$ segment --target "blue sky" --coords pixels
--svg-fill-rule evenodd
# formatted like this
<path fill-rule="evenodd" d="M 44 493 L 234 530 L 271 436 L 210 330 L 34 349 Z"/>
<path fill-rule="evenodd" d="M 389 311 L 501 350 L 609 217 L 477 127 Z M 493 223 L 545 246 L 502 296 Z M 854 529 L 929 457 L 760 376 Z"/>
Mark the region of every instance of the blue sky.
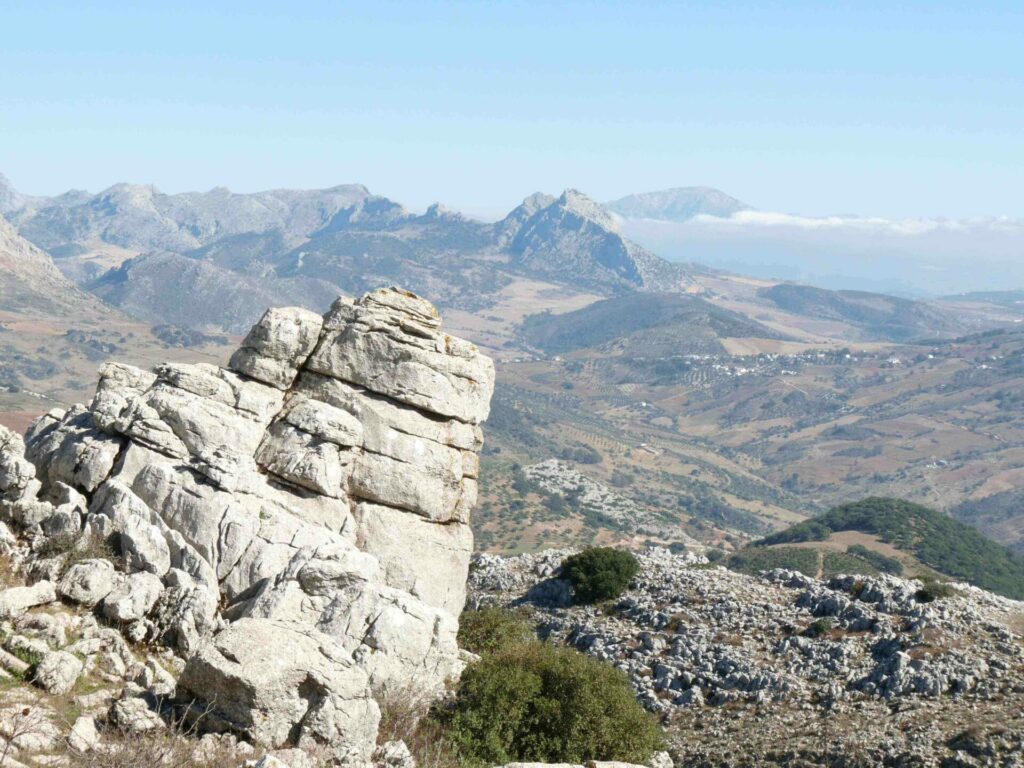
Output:
<path fill-rule="evenodd" d="M 239 191 L 358 182 L 416 208 L 436 200 L 481 214 L 503 212 L 531 191 L 577 187 L 600 199 L 665 187 L 696 184 L 714 185 L 761 208 L 813 215 L 844 213 L 885 216 L 1024 216 L 1024 3 L 883 3 L 423 2 L 69 3 L 0 1 L 5 43 L 0 50 L 0 168 L 22 191 L 48 195 L 73 187 L 95 190 L 121 180 L 152 183 L 169 192 L 225 185 Z"/>

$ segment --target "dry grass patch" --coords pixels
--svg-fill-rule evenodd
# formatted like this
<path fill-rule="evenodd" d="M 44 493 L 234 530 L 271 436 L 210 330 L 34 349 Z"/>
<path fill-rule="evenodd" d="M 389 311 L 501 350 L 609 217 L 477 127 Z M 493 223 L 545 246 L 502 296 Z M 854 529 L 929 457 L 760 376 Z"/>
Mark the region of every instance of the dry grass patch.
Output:
<path fill-rule="evenodd" d="M 20 581 L 15 574 L 14 566 L 9 555 L 4 554 L 0 554 L 0 590 L 6 589 L 16 585 Z"/>
<path fill-rule="evenodd" d="M 419 768 L 461 768 L 462 762 L 455 747 L 440 724 L 429 716 L 434 702 L 422 688 L 410 685 L 390 692 L 379 701 L 382 716 L 378 732 L 378 744 L 394 741 L 404 741 Z"/>

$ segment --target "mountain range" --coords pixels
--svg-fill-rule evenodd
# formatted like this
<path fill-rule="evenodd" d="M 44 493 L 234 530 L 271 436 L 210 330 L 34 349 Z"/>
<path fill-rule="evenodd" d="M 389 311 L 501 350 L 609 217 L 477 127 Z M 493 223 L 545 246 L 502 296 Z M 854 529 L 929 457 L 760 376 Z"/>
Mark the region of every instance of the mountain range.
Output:
<path fill-rule="evenodd" d="M 151 186 L 118 184 L 97 194 L 74 191 L 50 198 L 23 196 L 5 182 L 0 193 L 4 213 L 24 237 L 51 254 L 63 273 L 107 302 L 141 319 L 238 333 L 248 327 L 267 304 L 299 303 L 322 311 L 338 293 L 355 294 L 381 284 L 399 283 L 446 306 L 477 308 L 486 304 L 486 297 L 520 277 L 532 277 L 610 294 L 626 290 L 688 290 L 695 286 L 689 268 L 663 260 L 622 236 L 613 218 L 597 203 L 573 189 L 558 197 L 534 194 L 498 223 L 479 222 L 435 204 L 419 216 L 357 184 L 312 191 L 279 190 L 240 195 L 219 187 L 206 193 L 163 194 Z"/>
<path fill-rule="evenodd" d="M 799 337 L 904 340 L 917 336 L 950 335 L 991 327 L 994 304 L 970 310 L 961 302 L 954 314 L 928 303 L 905 301 L 896 307 L 890 297 L 863 292 L 855 296 L 768 281 L 754 282 L 692 263 L 668 261 L 625 237 L 619 221 L 647 217 L 679 221 L 703 214 L 723 217 L 750 207 L 722 192 L 706 187 L 686 187 L 628 196 L 604 205 L 571 188 L 557 197 L 535 192 L 498 222 L 481 222 L 435 204 L 419 215 L 357 183 L 316 190 L 274 190 L 241 195 L 219 187 L 204 193 L 165 194 L 148 185 L 117 184 L 96 194 L 73 190 L 54 197 L 24 196 L 0 176 L 0 210 L 23 237 L 49 254 L 63 275 L 88 292 L 137 319 L 150 324 L 169 324 L 206 333 L 242 333 L 268 305 L 297 304 L 322 312 L 339 293 L 355 295 L 385 284 L 400 284 L 449 309 L 475 316 L 465 331 L 472 336 L 481 317 L 501 315 L 495 308 L 512 306 L 507 326 L 492 343 L 501 346 L 517 335 L 510 327 L 538 308 L 536 297 L 546 292 L 576 304 L 636 291 L 698 294 L 760 323 L 770 314 L 774 333 Z M 1000 322 L 1013 310 L 998 304 Z"/>
<path fill-rule="evenodd" d="M 161 362 L 168 348 L 181 342 L 181 331 L 165 325 L 155 328 L 132 318 L 75 285 L 57 269 L 49 255 L 19 235 L 8 221 L 0 216 L 0 360 L 0 423 L 23 431 L 31 419 L 53 407 L 82 398 L 85 382 L 94 376 L 96 365 L 114 354 L 124 354 L 150 365 Z M 192 336 L 196 348 L 181 351 L 190 361 L 214 359 L 218 353 L 210 339 Z"/>

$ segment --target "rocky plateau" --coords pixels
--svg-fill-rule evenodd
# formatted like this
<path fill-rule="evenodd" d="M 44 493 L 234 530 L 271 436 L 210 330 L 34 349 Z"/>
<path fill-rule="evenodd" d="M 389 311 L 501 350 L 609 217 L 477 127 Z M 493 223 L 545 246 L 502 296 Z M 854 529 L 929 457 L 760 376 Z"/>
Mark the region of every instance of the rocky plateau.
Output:
<path fill-rule="evenodd" d="M 628 675 L 643 706 L 660 715 L 671 738 L 676 766 L 824 765 L 859 766 L 933 766 L 1020 765 L 1024 746 L 1020 703 L 1024 694 L 1024 650 L 1021 639 L 1024 604 L 960 583 L 951 595 L 933 600 L 922 582 L 888 576 L 842 576 L 826 581 L 779 569 L 752 577 L 709 565 L 703 556 L 652 548 L 638 556 L 642 570 L 619 601 L 603 606 L 573 606 L 571 583 L 559 577 L 562 560 L 571 552 L 556 550 L 510 557 L 476 554 L 470 574 L 469 607 L 497 605 L 527 610 L 541 637 L 569 645 L 619 667 Z"/>

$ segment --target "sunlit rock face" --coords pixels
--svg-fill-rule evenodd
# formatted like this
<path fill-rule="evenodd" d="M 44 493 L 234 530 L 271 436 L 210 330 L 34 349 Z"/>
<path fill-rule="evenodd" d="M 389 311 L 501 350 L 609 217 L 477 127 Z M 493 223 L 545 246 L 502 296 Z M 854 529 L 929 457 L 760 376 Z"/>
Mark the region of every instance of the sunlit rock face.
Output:
<path fill-rule="evenodd" d="M 493 364 L 470 343 L 443 334 L 439 314 L 429 302 L 400 289 L 381 289 L 354 301 L 340 298 L 324 317 L 299 308 L 271 308 L 250 332 L 227 366 L 167 364 L 150 373 L 118 362 L 102 366 L 95 397 L 89 405 L 51 411 L 33 425 L 24 441 L 5 430 L 0 434 L 0 514 L 41 536 L 59 535 L 108 540 L 122 556 L 128 574 L 84 573 L 66 587 L 65 598 L 81 595 L 134 639 L 168 643 L 188 658 L 178 694 L 209 703 L 213 720 L 268 745 L 325 743 L 342 759 L 364 759 L 373 747 L 379 713 L 373 697 L 406 686 L 438 690 L 461 671 L 456 636 L 472 546 L 470 511 L 475 504 L 482 433 L 494 384 Z"/>

